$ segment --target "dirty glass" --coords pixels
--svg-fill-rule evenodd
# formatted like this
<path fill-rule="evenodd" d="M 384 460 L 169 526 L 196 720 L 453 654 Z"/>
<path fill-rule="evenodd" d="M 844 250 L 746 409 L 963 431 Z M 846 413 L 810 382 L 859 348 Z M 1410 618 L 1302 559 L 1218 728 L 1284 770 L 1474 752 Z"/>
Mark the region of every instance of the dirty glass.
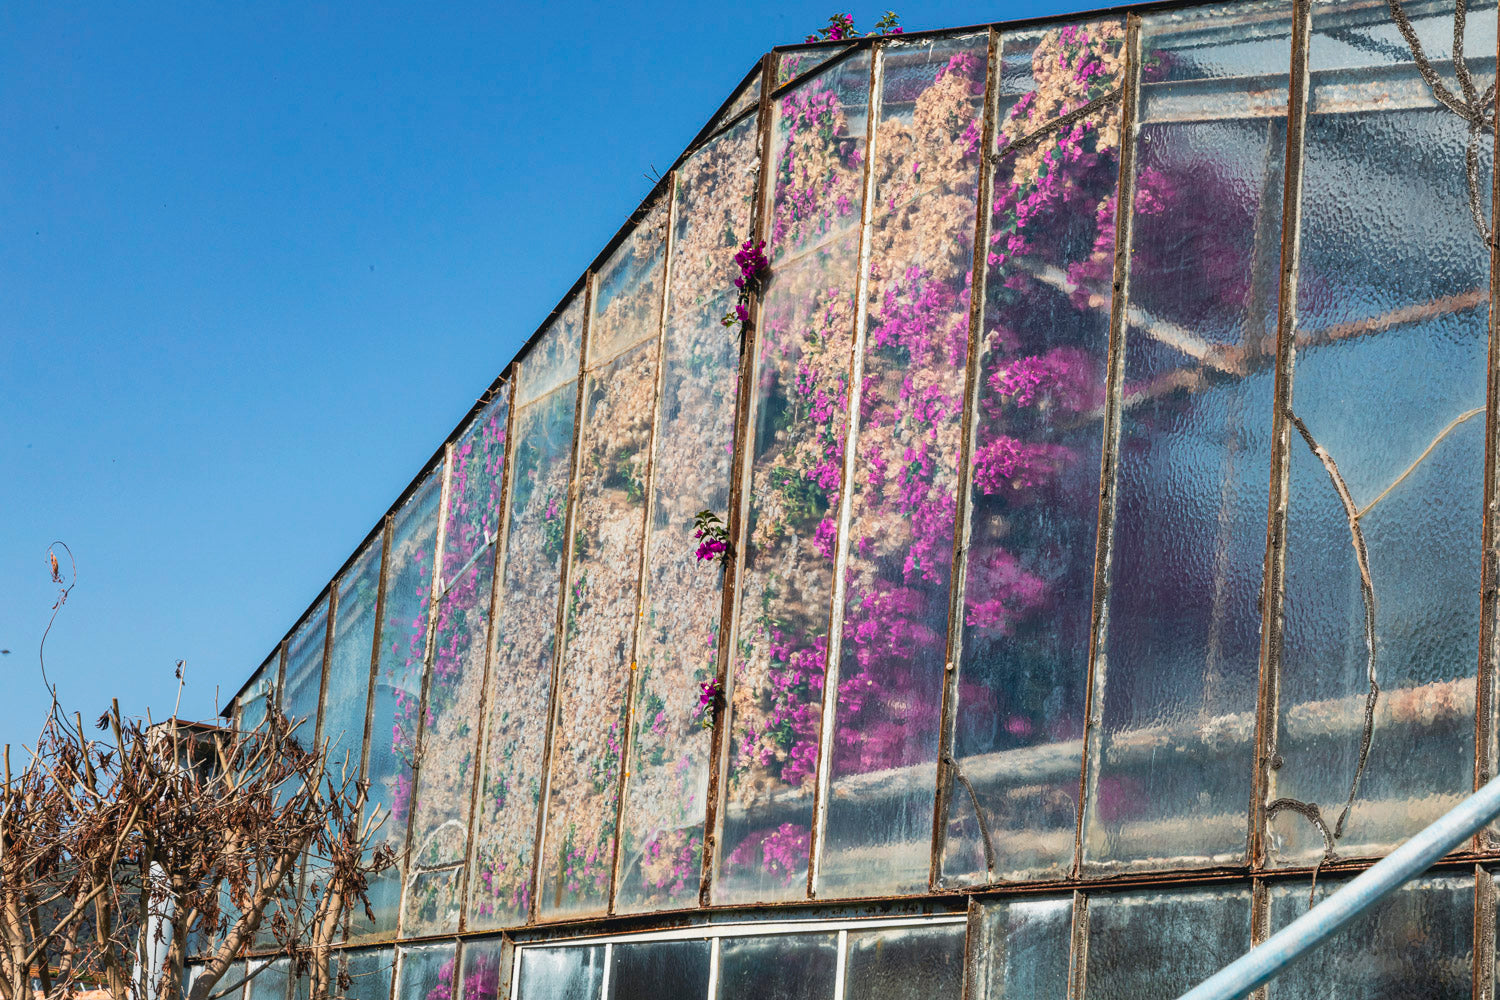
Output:
<path fill-rule="evenodd" d="M 1344 996 L 1383 1000 L 1402 998 L 1469 998 L 1472 994 L 1474 877 L 1425 877 L 1408 883 L 1364 913 L 1268 984 L 1268 1000 L 1310 1000 Z M 1273 934 L 1309 910 L 1310 882 L 1298 881 L 1273 885 L 1270 891 L 1270 929 Z M 1347 880 L 1319 879 L 1313 903 L 1321 902 L 1346 884 Z"/>
<path fill-rule="evenodd" d="M 1292 3 L 1278 0 L 1173 12 L 1144 18 L 1138 114 L 1122 413 L 1104 653 L 1093 693 L 1104 720 L 1093 755 L 1084 831 L 1084 861 L 1093 870 L 1243 864 L 1246 850 L 1260 654 L 1259 604 L 1264 561 L 1280 252 L 1285 125 Z M 1249 88 L 1237 82 L 1249 77 L 1277 82 Z"/>
<path fill-rule="evenodd" d="M 455 976 L 456 949 L 453 943 L 404 947 L 400 949 L 395 996 L 401 1000 L 452 1000 Z"/>
<path fill-rule="evenodd" d="M 710 128 L 710 132 L 715 131 L 730 123 L 738 116 L 756 107 L 760 100 L 762 74 L 759 62 L 747 82 L 740 87 L 722 113 L 715 118 Z"/>
<path fill-rule="evenodd" d="M 507 965 L 509 954 L 505 942 L 499 938 L 465 940 L 461 953 L 461 1000 L 500 1000 L 502 991 L 508 985 L 509 971 Z"/>
<path fill-rule="evenodd" d="M 394 959 L 394 950 L 390 948 L 350 949 L 342 953 L 344 971 L 350 976 L 350 984 L 345 993 L 347 1000 L 391 1000 Z"/>
<path fill-rule="evenodd" d="M 252 676 L 236 702 L 237 728 L 246 732 L 255 731 L 263 725 L 267 715 L 269 699 L 275 697 L 279 686 L 281 663 L 281 648 L 280 645 Z"/>
<path fill-rule="evenodd" d="M 606 1000 L 639 1000 L 644 997 L 653 1000 L 705 1000 L 708 991 L 712 942 L 701 941 L 667 941 L 633 944 L 616 944 L 612 950 L 612 961 Z"/>
<path fill-rule="evenodd" d="M 494 551 L 487 546 L 455 580 L 438 602 L 430 658 L 409 855 L 417 871 L 461 864 L 467 857 L 470 804 L 480 738 L 481 700 L 484 685 L 494 561 Z M 420 887 L 413 882 L 406 894 L 402 936 L 457 931 L 462 877 L 457 872 L 445 878 L 428 878 Z"/>
<path fill-rule="evenodd" d="M 973 1000 L 1063 1000 L 1068 994 L 1073 915 L 1073 903 L 1070 897 L 1027 899 L 981 904 L 971 976 Z"/>
<path fill-rule="evenodd" d="M 1090 896 L 1087 913 L 1088 939 L 1084 1000 L 1137 1000 L 1146 996 L 1178 997 L 1250 949 L 1251 892 L 1248 887 L 1217 887 L 1200 889 Z"/>
<path fill-rule="evenodd" d="M 291 983 L 291 970 L 289 958 L 279 958 L 272 960 L 250 960 L 250 970 L 253 976 L 248 983 L 248 1000 L 289 1000 Z"/>
<path fill-rule="evenodd" d="M 523 375 L 517 382 L 515 405 L 519 407 L 534 402 L 573 379 L 579 374 L 584 320 L 584 296 L 580 291 L 557 310 L 555 316 L 533 345 L 517 361 Z"/>
<path fill-rule="evenodd" d="M 1474 743 L 1487 350 L 1488 252 L 1471 210 L 1488 219 L 1492 143 L 1477 142 L 1478 196 L 1472 200 L 1466 176 L 1469 125 L 1433 98 L 1387 9 L 1340 2 L 1314 5 L 1310 49 L 1312 80 L 1306 139 L 1297 288 L 1284 622 L 1269 837 L 1272 863 L 1306 864 L 1334 850 L 1343 857 L 1382 854 L 1445 812 L 1471 790 Z M 1452 46 L 1452 9 L 1424 8 L 1413 21 L 1429 58 L 1447 60 Z M 1488 55 L 1495 50 L 1495 8 L 1469 11 L 1465 51 Z"/>
<path fill-rule="evenodd" d="M 604 972 L 605 947 L 601 945 L 592 947 L 528 948 L 520 950 L 517 992 L 517 1000 L 599 1000 Z"/>
<path fill-rule="evenodd" d="M 347 763 L 352 773 L 357 773 L 361 759 L 365 729 L 383 542 L 377 536 L 358 556 L 338 581 L 332 642 L 324 686 L 322 716 L 322 741 L 327 744 L 331 767 L 340 772 Z"/>
<path fill-rule="evenodd" d="M 966 928 L 962 922 L 937 926 L 891 928 L 882 930 L 848 933 L 844 995 L 849 1000 L 946 1000 L 959 1000 L 962 994 Z"/>
<path fill-rule="evenodd" d="M 856 458 L 848 522 L 841 640 L 837 657 L 830 782 L 816 894 L 837 897 L 921 891 L 927 887 L 947 640 L 970 322 L 970 307 L 988 33 L 915 43 L 891 42 L 882 50 L 879 99 L 871 164 L 873 180 L 861 387 L 852 447 Z"/>
<path fill-rule="evenodd" d="M 380 626 L 367 770 L 370 816 L 376 808 L 385 819 L 370 848 L 386 843 L 399 855 L 404 851 L 410 809 L 421 693 L 441 488 L 441 468 L 431 471 L 395 515 L 384 582 L 384 616 Z M 398 915 L 404 866 L 399 863 L 371 879 L 370 897 L 375 916 L 373 925 L 361 911 L 352 918 L 351 939 L 392 935 Z"/>
<path fill-rule="evenodd" d="M 1071 869 L 1077 819 L 1098 501 L 1102 412 L 1114 249 L 1114 211 L 1119 149 L 1118 102 L 1104 105 L 1068 126 L 1041 132 L 1063 113 L 1110 94 L 1122 84 L 1124 25 L 1118 19 L 1004 34 L 1001 43 L 995 171 L 986 247 L 985 290 L 973 420 L 962 632 L 952 727 L 955 763 L 945 768 L 947 811 L 941 881 L 950 885 L 1063 875 Z"/>
<path fill-rule="evenodd" d="M 597 279 L 589 356 L 605 359 L 585 377 L 581 418 L 577 492 L 565 595 L 563 645 L 538 885 L 540 912 L 550 915 L 602 912 L 607 908 L 613 872 L 620 776 L 624 753 L 627 698 L 631 681 L 657 378 L 666 211 L 662 207 L 619 250 Z"/>
<path fill-rule="evenodd" d="M 653 466 L 669 473 L 652 477 L 630 743 L 625 780 L 621 850 L 616 909 L 626 912 L 697 904 L 711 744 L 712 705 L 703 700 L 703 686 L 716 675 L 724 568 L 720 561 L 695 558 L 694 515 L 707 508 L 727 523 L 738 391 L 739 345 L 721 321 L 735 304 L 736 253 L 749 234 L 758 160 L 756 115 L 697 151 L 679 170 Z"/>
<path fill-rule="evenodd" d="M 849 50 L 852 46 L 824 46 L 780 53 L 777 57 L 777 65 L 775 77 L 775 86 L 779 87 L 811 72 Z M 868 63 L 864 66 L 868 72 Z"/>
<path fill-rule="evenodd" d="M 568 381 L 537 397 L 530 389 L 531 370 L 522 362 L 516 397 L 531 400 L 517 410 L 514 426 L 503 561 L 495 604 L 486 743 L 482 758 L 469 891 L 468 928 L 492 928 L 524 922 L 531 908 L 534 848 L 543 781 L 543 760 L 550 701 L 577 397 L 576 381 Z M 581 306 L 569 309 L 543 339 L 543 344 L 581 334 Z M 571 348 L 576 374 L 578 347 Z"/>
<path fill-rule="evenodd" d="M 837 934 L 792 934 L 757 937 L 725 938 L 721 943 L 716 1000 L 834 1000 L 835 981 L 839 947 Z"/>
<path fill-rule="evenodd" d="M 771 269 L 760 312 L 750 425 L 750 468 L 739 576 L 738 616 L 730 670 L 726 784 L 714 898 L 717 903 L 795 898 L 805 895 L 814 787 L 816 781 L 851 363 L 868 107 L 868 54 L 864 52 L 793 89 L 774 102 L 774 175 L 766 181 L 771 193 Z"/>
<path fill-rule="evenodd" d="M 317 744 L 318 709 L 321 693 L 327 630 L 328 601 L 325 595 L 314 609 L 296 628 L 288 641 L 284 675 L 285 679 L 281 702 L 289 723 L 297 724 L 295 735 L 302 747 L 311 748 Z"/>
<path fill-rule="evenodd" d="M 449 587 L 480 550 L 495 539 L 499 525 L 511 385 L 503 384 L 498 388 L 488 404 L 478 413 L 453 446 L 449 461 L 449 480 L 445 514 L 441 587 Z"/>

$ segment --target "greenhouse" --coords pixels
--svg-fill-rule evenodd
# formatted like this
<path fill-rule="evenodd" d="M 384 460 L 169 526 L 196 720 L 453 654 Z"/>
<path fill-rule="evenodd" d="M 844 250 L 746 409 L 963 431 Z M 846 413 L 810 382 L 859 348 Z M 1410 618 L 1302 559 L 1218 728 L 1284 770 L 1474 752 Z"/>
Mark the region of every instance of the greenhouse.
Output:
<path fill-rule="evenodd" d="M 359 1000 L 825 1000 L 1174 997 L 1248 950 L 1463 799 L 1495 773 L 1500 549 L 1494 256 L 1496 8 L 1450 0 L 1250 0 L 1215 6 L 1147 6 L 1072 18 L 792 45 L 765 54 L 232 701 L 234 725 L 254 728 L 272 700 L 362 771 L 400 863 L 382 875 L 339 954 Z M 1475 838 L 1269 985 L 1269 997 L 1492 997 L 1500 831 Z M 288 960 L 250 951 L 248 1000 L 306 996 Z"/>

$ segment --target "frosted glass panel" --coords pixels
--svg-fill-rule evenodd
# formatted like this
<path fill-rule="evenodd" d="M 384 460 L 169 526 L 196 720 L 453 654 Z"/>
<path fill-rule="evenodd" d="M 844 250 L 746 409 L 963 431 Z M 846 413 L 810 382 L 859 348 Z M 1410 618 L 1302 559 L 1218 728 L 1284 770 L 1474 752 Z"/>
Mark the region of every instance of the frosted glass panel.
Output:
<path fill-rule="evenodd" d="M 355 560 L 339 580 L 332 645 L 324 687 L 322 717 L 322 740 L 328 745 L 331 765 L 337 772 L 347 760 L 352 774 L 359 769 L 364 738 L 383 542 L 377 538 Z"/>
<path fill-rule="evenodd" d="M 871 167 L 874 177 L 863 365 L 848 538 L 828 812 L 816 889 L 818 896 L 854 896 L 921 891 L 928 883 L 949 606 L 970 321 L 970 299 L 988 34 L 889 46 L 882 51 L 881 90 Z"/>
<path fill-rule="evenodd" d="M 1407 884 L 1352 922 L 1268 985 L 1268 1000 L 1319 1000 L 1330 997 L 1357 997 L 1363 1000 L 1396 1000 L 1400 998 L 1471 998 L 1472 990 L 1474 878 L 1428 877 Z M 1271 931 L 1276 932 L 1308 910 L 1310 883 L 1300 881 L 1273 885 L 1270 894 Z M 1347 882 L 1341 880 L 1319 879 L 1315 902 L 1321 902 Z"/>
<path fill-rule="evenodd" d="M 1093 896 L 1089 901 L 1085 1000 L 1136 1000 L 1148 996 L 1179 996 L 1250 949 L 1250 889 L 1233 887 Z"/>
<path fill-rule="evenodd" d="M 867 105 L 868 54 L 861 54 L 786 94 L 776 102 L 771 270 L 760 317 L 751 422 L 750 481 L 740 563 L 740 591 L 729 689 L 728 776 L 714 900 L 721 903 L 794 898 L 805 894 L 832 591 L 853 333 Z"/>
<path fill-rule="evenodd" d="M 599 1000 L 604 970 L 605 949 L 602 945 L 591 947 L 557 948 L 529 948 L 521 950 L 519 960 L 518 1000 Z"/>
<path fill-rule="evenodd" d="M 849 932 L 843 997 L 862 1000 L 959 1000 L 962 993 L 965 945 L 965 924 L 956 923 L 933 927 L 907 927 L 865 932 Z"/>
<path fill-rule="evenodd" d="M 963 629 L 956 690 L 953 746 L 957 767 L 946 767 L 948 813 L 942 868 L 945 885 L 1060 876 L 1071 870 L 1077 817 L 1098 500 L 1102 408 L 1114 244 L 1114 201 L 1118 162 L 1118 104 L 1109 105 L 1020 149 L 1007 151 L 1061 114 L 1107 94 L 1121 84 L 1123 23 L 1114 20 L 1003 35 L 998 148 L 988 240 L 984 314 L 975 405 Z"/>
<path fill-rule="evenodd" d="M 800 934 L 724 939 L 721 944 L 717 1000 L 834 1000 L 835 974 L 838 961 L 838 938 L 836 934 Z"/>
<path fill-rule="evenodd" d="M 349 985 L 343 992 L 347 1000 L 391 1000 L 394 969 L 394 950 L 390 948 L 352 949 L 343 953 L 344 969 L 349 978 Z"/>
<path fill-rule="evenodd" d="M 543 758 L 550 697 L 572 452 L 577 382 L 567 384 L 518 411 L 515 421 L 503 571 L 496 600 L 487 733 L 478 799 L 467 927 L 491 928 L 524 922 L 531 906 L 534 847 L 543 780 Z M 519 391 L 524 393 L 526 382 L 524 370 Z"/>
<path fill-rule="evenodd" d="M 1286 96 L 1284 83 L 1249 90 L 1216 82 L 1254 76 L 1282 81 L 1290 58 L 1291 3 L 1278 2 L 1173 12 L 1142 21 L 1143 72 L 1136 140 L 1135 202 L 1121 438 L 1103 670 L 1094 687 L 1104 715 L 1085 823 L 1084 861 L 1094 870 L 1241 864 L 1246 851 L 1260 654 L 1260 599 L 1264 561 L 1280 251 Z"/>
<path fill-rule="evenodd" d="M 397 975 L 396 1000 L 452 1000 L 455 974 L 455 946 L 450 943 L 401 948 Z"/>
<path fill-rule="evenodd" d="M 973 961 L 973 1000 L 1064 1000 L 1068 995 L 1073 916 L 1072 897 L 1019 900 L 982 905 Z"/>
<path fill-rule="evenodd" d="M 559 711 L 554 732 L 538 890 L 542 913 L 549 915 L 601 912 L 607 908 L 613 872 L 619 787 L 626 736 L 626 701 L 630 684 L 643 544 L 658 353 L 659 284 L 636 274 L 630 288 L 622 290 L 601 308 L 631 318 L 621 326 L 649 326 L 650 339 L 641 340 L 641 332 L 618 337 L 638 344 L 586 376 L 578 468 L 579 479 L 565 597 L 563 662 L 559 676 Z M 649 308 L 633 302 L 639 295 L 651 299 Z"/>
<path fill-rule="evenodd" d="M 733 304 L 734 255 L 748 234 L 757 170 L 757 119 L 754 115 L 693 155 L 679 170 L 661 390 L 658 402 L 654 467 L 668 472 L 652 477 L 642 617 L 637 642 L 637 661 L 616 909 L 625 912 L 696 904 L 699 888 L 711 737 L 700 686 L 716 674 L 724 568 L 695 559 L 694 516 L 707 507 L 727 522 L 739 369 L 739 346 L 720 321 Z"/>
<path fill-rule="evenodd" d="M 607 1000 L 707 1000 L 712 943 L 703 941 L 669 941 L 635 944 L 616 944 L 613 949 Z"/>
<path fill-rule="evenodd" d="M 510 384 L 503 384 L 489 403 L 473 420 L 453 446 L 450 459 L 448 496 L 445 514 L 442 587 L 447 588 L 482 548 L 494 540 L 499 525 L 510 395 Z"/>
<path fill-rule="evenodd" d="M 1471 218 L 1465 175 L 1467 125 L 1431 99 L 1394 24 L 1351 3 L 1324 3 L 1313 9 L 1311 109 L 1307 125 L 1296 319 L 1297 356 L 1290 406 L 1298 423 L 1291 432 L 1285 613 L 1279 698 L 1279 758 L 1271 798 L 1296 801 L 1298 808 L 1272 809 L 1269 844 L 1275 863 L 1309 863 L 1330 849 L 1345 857 L 1383 853 L 1445 812 L 1471 789 L 1479 605 L 1480 537 L 1487 353 L 1488 251 Z M 1429 56 L 1440 61 L 1451 44 L 1451 9 L 1415 19 Z M 1496 48 L 1493 6 L 1469 15 L 1466 51 L 1489 54 Z M 1482 191 L 1489 190 L 1491 147 L 1481 141 L 1478 154 Z M 1371 109 L 1351 113 L 1347 83 L 1362 80 L 1359 105 Z M 1302 812 L 1310 806 L 1322 815 L 1318 825 Z"/>
<path fill-rule="evenodd" d="M 370 741 L 368 751 L 369 808 L 385 817 L 372 845 L 387 843 L 399 856 L 404 852 L 411 802 L 419 714 L 441 490 L 441 469 L 430 472 L 395 516 L 385 574 L 384 616 L 381 623 Z M 399 863 L 371 879 L 370 899 L 375 915 L 374 924 L 360 911 L 352 918 L 352 940 L 393 934 L 399 909 L 403 866 Z"/>

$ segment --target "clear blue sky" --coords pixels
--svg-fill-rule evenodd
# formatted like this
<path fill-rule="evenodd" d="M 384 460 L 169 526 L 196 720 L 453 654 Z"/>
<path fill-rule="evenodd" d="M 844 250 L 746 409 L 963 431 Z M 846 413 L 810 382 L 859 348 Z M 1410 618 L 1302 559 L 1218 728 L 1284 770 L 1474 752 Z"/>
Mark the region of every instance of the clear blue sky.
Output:
<path fill-rule="evenodd" d="M 67 706 L 93 718 L 116 696 L 129 714 L 171 712 L 176 660 L 188 661 L 183 716 L 205 717 L 246 678 L 649 189 L 648 171 L 667 167 L 764 49 L 801 39 L 839 8 L 820 3 L 489 4 L 471 11 L 432 5 L 300 3 L 0 4 L 0 649 L 0 742 L 31 742 L 47 702 L 36 669 L 38 643 L 55 596 L 45 563 L 49 542 L 64 539 L 79 558 L 79 583 L 48 641 L 48 666 Z M 1054 13 L 1095 4 L 1015 0 L 997 6 L 955 2 L 899 5 L 904 26 L 916 30 Z M 884 7 L 849 9 L 868 28 Z"/>

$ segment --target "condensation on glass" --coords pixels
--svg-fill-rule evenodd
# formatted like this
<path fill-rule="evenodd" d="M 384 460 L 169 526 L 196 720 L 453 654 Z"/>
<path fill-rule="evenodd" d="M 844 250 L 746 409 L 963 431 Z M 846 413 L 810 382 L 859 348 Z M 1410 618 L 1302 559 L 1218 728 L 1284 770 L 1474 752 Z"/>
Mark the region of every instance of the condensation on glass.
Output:
<path fill-rule="evenodd" d="M 1002 33 L 998 64 L 996 156 L 987 233 L 983 312 L 976 364 L 976 394 L 970 405 L 971 459 L 957 680 L 953 700 L 953 763 L 945 768 L 947 810 L 940 881 L 947 886 L 1060 875 L 1072 870 L 1078 809 L 1099 489 L 1099 470 L 1114 249 L 1114 209 L 1119 157 L 1119 101 L 1108 102 L 1069 125 L 1043 131 L 1063 114 L 1105 97 L 1124 83 L 1123 20 L 1113 19 Z"/>
<path fill-rule="evenodd" d="M 474 930 L 524 923 L 532 909 L 534 845 L 544 779 L 544 754 L 550 708 L 558 608 L 571 477 L 577 384 L 583 325 L 582 295 L 569 301 L 529 354 L 519 361 L 505 522 L 501 530 L 503 548 L 495 604 L 484 752 L 481 756 L 471 856 L 466 926 Z"/>
<path fill-rule="evenodd" d="M 1434 100 L 1392 19 L 1351 1 L 1313 5 L 1297 286 L 1284 619 L 1272 799 L 1289 799 L 1321 811 L 1322 829 L 1296 808 L 1271 811 L 1269 837 L 1272 863 L 1307 864 L 1329 851 L 1345 857 L 1384 853 L 1455 805 L 1472 788 L 1478 635 L 1489 286 L 1487 237 L 1475 228 L 1466 176 L 1467 122 Z M 1481 93 L 1493 77 L 1496 8 L 1487 5 L 1468 12 L 1465 51 L 1482 55 L 1476 84 Z M 1452 56 L 1452 8 L 1416 8 L 1412 22 L 1429 57 L 1440 62 Z M 1481 180 L 1474 208 L 1488 221 L 1492 143 L 1480 141 L 1475 149 Z"/>
<path fill-rule="evenodd" d="M 757 116 L 753 115 L 701 148 L 678 169 L 653 468 L 672 472 L 652 477 L 644 580 L 625 781 L 616 909 L 625 912 L 697 905 L 710 765 L 712 706 L 703 699 L 703 685 L 716 676 L 724 574 L 723 562 L 696 559 L 695 515 L 706 508 L 728 522 L 740 360 L 739 343 L 721 321 L 737 302 L 735 253 L 749 236 L 758 162 Z"/>
<path fill-rule="evenodd" d="M 436 553 L 442 468 L 432 469 L 394 516 L 384 574 L 384 612 L 380 625 L 366 774 L 369 785 L 369 815 L 377 809 L 384 820 L 370 847 L 386 844 L 397 853 L 398 863 L 372 879 L 369 894 L 375 917 L 373 924 L 361 911 L 354 914 L 350 934 L 352 940 L 391 936 L 396 928 L 405 868 L 400 859 L 404 854 L 413 787 L 413 775 Z"/>
<path fill-rule="evenodd" d="M 1248 886 L 1224 886 L 1212 888 L 1137 892 L 1091 896 L 1088 901 L 1085 982 L 1082 993 L 1089 1000 L 1135 1000 L 1147 996 L 1178 997 L 1249 950 L 1251 943 L 1251 893 Z"/>
<path fill-rule="evenodd" d="M 970 334 L 970 303 L 989 36 L 988 32 L 921 42 L 891 42 L 881 50 L 876 120 L 870 164 L 872 205 L 867 240 L 868 265 L 860 326 L 861 378 L 851 437 L 855 471 L 845 525 L 844 599 L 838 652 L 828 675 L 836 685 L 826 810 L 815 890 L 822 898 L 922 891 L 927 886 L 947 644 L 955 526 L 961 478 L 960 452 Z"/>
<path fill-rule="evenodd" d="M 664 198 L 641 222 L 595 277 L 579 435 L 577 484 L 564 597 L 562 649 L 538 877 L 539 909 L 549 916 L 604 912 L 608 906 L 613 875 L 618 807 L 634 649 L 659 356 L 668 204 Z"/>
<path fill-rule="evenodd" d="M 1124 341 L 1123 400 L 1104 636 L 1092 697 L 1103 722 L 1092 745 L 1082 856 L 1089 871 L 1241 864 L 1246 856 L 1260 653 L 1260 601 L 1265 544 L 1274 374 L 1292 3 L 1280 1 L 1177 11 L 1141 19 L 1132 232 Z M 1266 81 L 1252 88 L 1231 83 L 1248 78 Z"/>
<path fill-rule="evenodd" d="M 773 171 L 763 182 L 769 188 L 771 273 L 759 317 L 748 448 L 735 631 L 731 655 L 725 789 L 713 900 L 720 903 L 794 898 L 805 895 L 820 734 L 854 330 L 868 110 L 870 55 L 862 51 L 774 100 Z"/>
<path fill-rule="evenodd" d="M 1068 994 L 1074 911 L 1072 896 L 1010 900 L 980 904 L 974 926 L 973 950 L 969 972 L 971 1000 L 1016 1000 L 1020 998 L 1065 998 Z"/>

